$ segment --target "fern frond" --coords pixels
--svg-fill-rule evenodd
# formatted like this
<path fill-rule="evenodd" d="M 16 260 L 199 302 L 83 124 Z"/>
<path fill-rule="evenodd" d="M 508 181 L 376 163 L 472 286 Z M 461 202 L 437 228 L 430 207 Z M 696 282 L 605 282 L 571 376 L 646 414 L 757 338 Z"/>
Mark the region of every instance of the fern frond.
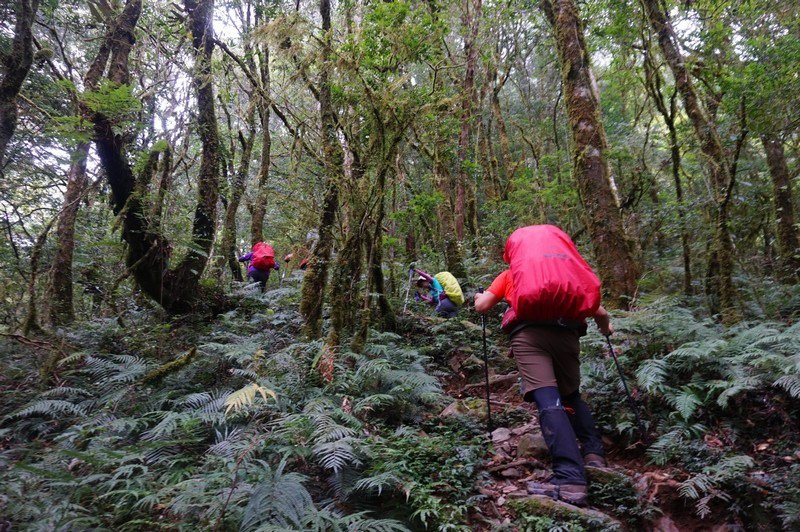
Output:
<path fill-rule="evenodd" d="M 146 441 L 151 441 L 164 438 L 172 435 L 177 428 L 179 421 L 181 421 L 183 417 L 181 413 L 170 411 L 161 413 L 164 415 L 161 421 L 149 430 L 143 433 L 142 439 Z"/>
<path fill-rule="evenodd" d="M 226 416 L 232 411 L 237 412 L 241 410 L 245 407 L 253 404 L 256 398 L 259 393 L 266 402 L 268 395 L 277 400 L 277 394 L 272 390 L 261 386 L 256 383 L 252 383 L 230 394 L 226 399 L 224 403 Z"/>
<path fill-rule="evenodd" d="M 383 490 L 387 488 L 393 488 L 402 485 L 402 481 L 394 472 L 388 471 L 390 472 L 385 472 L 358 480 L 354 485 L 354 489 L 359 490 L 363 490 L 369 492 L 373 492 L 380 496 Z"/>
<path fill-rule="evenodd" d="M 352 444 L 355 440 L 351 437 L 347 437 L 332 441 L 315 444 L 311 451 L 323 467 L 337 473 L 347 466 L 357 466 L 361 464 L 361 460 L 357 457 Z"/>
<path fill-rule="evenodd" d="M 244 531 L 254 530 L 261 525 L 275 525 L 287 528 L 302 529 L 303 519 L 306 514 L 313 510 L 313 502 L 311 496 L 303 484 L 305 477 L 297 472 L 284 473 L 286 462 L 282 461 L 274 471 L 268 464 L 261 462 L 263 470 L 260 474 L 261 481 L 256 487 L 251 496 L 246 508 L 239 528 Z"/>
<path fill-rule="evenodd" d="M 60 359 L 57 364 L 59 366 L 65 366 L 71 364 L 80 360 L 88 355 L 88 353 L 84 351 L 80 352 L 77 352 Z"/>
<path fill-rule="evenodd" d="M 17 419 L 35 416 L 45 416 L 52 417 L 69 415 L 76 416 L 82 416 L 86 415 L 85 408 L 65 400 L 46 399 L 36 401 L 23 409 L 7 417 L 6 419 Z"/>
<path fill-rule="evenodd" d="M 662 386 L 666 382 L 669 371 L 667 363 L 664 360 L 653 359 L 644 361 L 637 371 L 636 375 L 639 386 L 651 393 Z"/>
<path fill-rule="evenodd" d="M 73 397 L 77 396 L 92 397 L 92 393 L 81 388 L 73 387 L 57 387 L 44 391 L 40 396 L 44 398 L 57 397 Z"/>
<path fill-rule="evenodd" d="M 785 390 L 792 398 L 800 398 L 800 375 L 787 375 L 777 379 L 773 384 L 773 386 L 779 387 Z"/>

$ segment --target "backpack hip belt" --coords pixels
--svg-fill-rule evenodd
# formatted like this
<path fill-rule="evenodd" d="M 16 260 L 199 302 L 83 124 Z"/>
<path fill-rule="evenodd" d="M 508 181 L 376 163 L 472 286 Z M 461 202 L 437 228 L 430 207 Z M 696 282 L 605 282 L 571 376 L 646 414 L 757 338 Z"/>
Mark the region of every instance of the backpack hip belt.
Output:
<path fill-rule="evenodd" d="M 530 327 L 555 327 L 568 329 L 576 333 L 580 336 L 584 336 L 586 334 L 587 326 L 585 320 L 570 320 L 562 318 L 555 320 L 550 320 L 538 321 L 526 320 L 518 322 L 509 332 L 509 337 L 524 329 Z"/>

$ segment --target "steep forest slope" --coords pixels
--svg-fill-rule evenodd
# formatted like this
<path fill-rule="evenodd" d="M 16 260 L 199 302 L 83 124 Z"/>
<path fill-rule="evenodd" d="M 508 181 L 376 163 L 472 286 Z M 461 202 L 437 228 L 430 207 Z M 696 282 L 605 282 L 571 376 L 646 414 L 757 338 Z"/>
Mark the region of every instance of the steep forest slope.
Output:
<path fill-rule="evenodd" d="M 6 527 L 46 529 L 64 528 L 258 530 L 525 530 L 706 529 L 716 527 L 795 528 L 800 510 L 800 419 L 795 415 L 800 397 L 800 327 L 765 322 L 724 332 L 717 326 L 665 300 L 617 317 L 616 347 L 649 429 L 644 439 L 638 435 L 612 362 L 603 354 L 604 339 L 592 331 L 583 341 L 584 390 L 600 422 L 612 467 L 591 471 L 590 510 L 526 496 L 524 481 L 547 476 L 548 460 L 532 406 L 520 402 L 513 366 L 494 318 L 489 319 L 489 349 L 493 435 L 487 438 L 480 323 L 470 311 L 452 321 L 429 316 L 422 307 L 398 318 L 398 333 L 372 332 L 363 353 L 341 352 L 330 384 L 321 381 L 315 367 L 322 352 L 320 342 L 299 342 L 298 275 L 284 286 L 261 293 L 242 287 L 239 307 L 215 318 L 162 320 L 157 311 L 127 312 L 124 323 L 109 317 L 64 332 L 62 343 L 27 345 L 3 339 L 6 357 L 2 371 L 2 433 L 0 509 Z"/>
<path fill-rule="evenodd" d="M 0 530 L 660 530 L 800 530 L 800 203 L 800 2 L 787 0 L 0 0 Z M 582 390 L 594 410 L 611 466 L 589 469 L 588 509 L 527 496 L 527 488 L 546 482 L 551 468 L 542 435 L 570 434 L 568 422 L 587 425 L 588 414 L 567 418 L 555 387 L 538 391 L 543 414 L 521 400 L 518 370 L 500 326 L 502 303 L 486 316 L 486 351 L 480 311 L 494 292 L 475 297 L 505 270 L 504 245 L 514 230 L 556 224 L 600 281 L 584 267 L 586 297 L 612 311 L 611 347 L 593 323 L 581 342 Z M 432 279 L 441 273 L 455 307 L 458 282 L 467 297 L 456 318 L 443 320 L 413 296 L 440 298 Z M 601 315 L 596 303 L 575 314 L 531 298 L 544 320 Z M 585 498 L 580 460 L 572 438 L 561 438 L 571 454 L 573 503 Z M 565 430 L 548 430 L 551 413 Z"/>

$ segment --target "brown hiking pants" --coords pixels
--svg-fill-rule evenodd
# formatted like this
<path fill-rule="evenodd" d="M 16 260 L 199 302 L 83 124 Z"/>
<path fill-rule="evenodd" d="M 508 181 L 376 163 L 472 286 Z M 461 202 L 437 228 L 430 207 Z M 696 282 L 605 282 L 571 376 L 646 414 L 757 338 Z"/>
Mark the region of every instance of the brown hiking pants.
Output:
<path fill-rule="evenodd" d="M 522 379 L 522 392 L 523 396 L 536 389 L 544 387 L 557 387 L 561 396 L 566 396 L 578 391 L 580 384 L 580 365 L 579 358 L 580 346 L 578 333 L 569 328 L 554 326 L 528 326 L 514 333 L 511 338 L 511 348 Z"/>

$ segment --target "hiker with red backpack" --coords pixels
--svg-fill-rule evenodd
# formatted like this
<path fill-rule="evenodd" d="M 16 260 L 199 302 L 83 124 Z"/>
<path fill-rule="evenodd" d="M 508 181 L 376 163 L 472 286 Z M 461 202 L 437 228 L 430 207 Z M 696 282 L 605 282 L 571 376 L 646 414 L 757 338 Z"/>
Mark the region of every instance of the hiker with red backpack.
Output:
<path fill-rule="evenodd" d="M 259 242 L 253 245 L 252 251 L 238 258 L 239 262 L 245 262 L 250 261 L 247 273 L 247 277 L 253 282 L 258 282 L 262 293 L 264 292 L 270 275 L 271 270 L 279 270 L 279 265 L 275 260 L 275 252 L 271 245 L 265 242 Z"/>
<path fill-rule="evenodd" d="M 586 476 L 584 466 L 605 467 L 604 449 L 589 407 L 580 397 L 579 338 L 587 333 L 586 318 L 593 318 L 603 334 L 610 335 L 613 331 L 608 312 L 600 305 L 600 282 L 566 233 L 553 225 L 536 225 L 518 229 L 507 239 L 503 260 L 511 267 L 496 278 L 486 291 L 475 295 L 475 310 L 484 314 L 504 298 L 510 305 L 503 317 L 502 330 L 509 334 L 512 351 L 522 380 L 523 399 L 537 404 L 541 431 L 552 457 L 554 475 L 549 483 L 529 482 L 528 493 L 547 496 L 577 505 L 585 505 L 587 501 Z"/>

